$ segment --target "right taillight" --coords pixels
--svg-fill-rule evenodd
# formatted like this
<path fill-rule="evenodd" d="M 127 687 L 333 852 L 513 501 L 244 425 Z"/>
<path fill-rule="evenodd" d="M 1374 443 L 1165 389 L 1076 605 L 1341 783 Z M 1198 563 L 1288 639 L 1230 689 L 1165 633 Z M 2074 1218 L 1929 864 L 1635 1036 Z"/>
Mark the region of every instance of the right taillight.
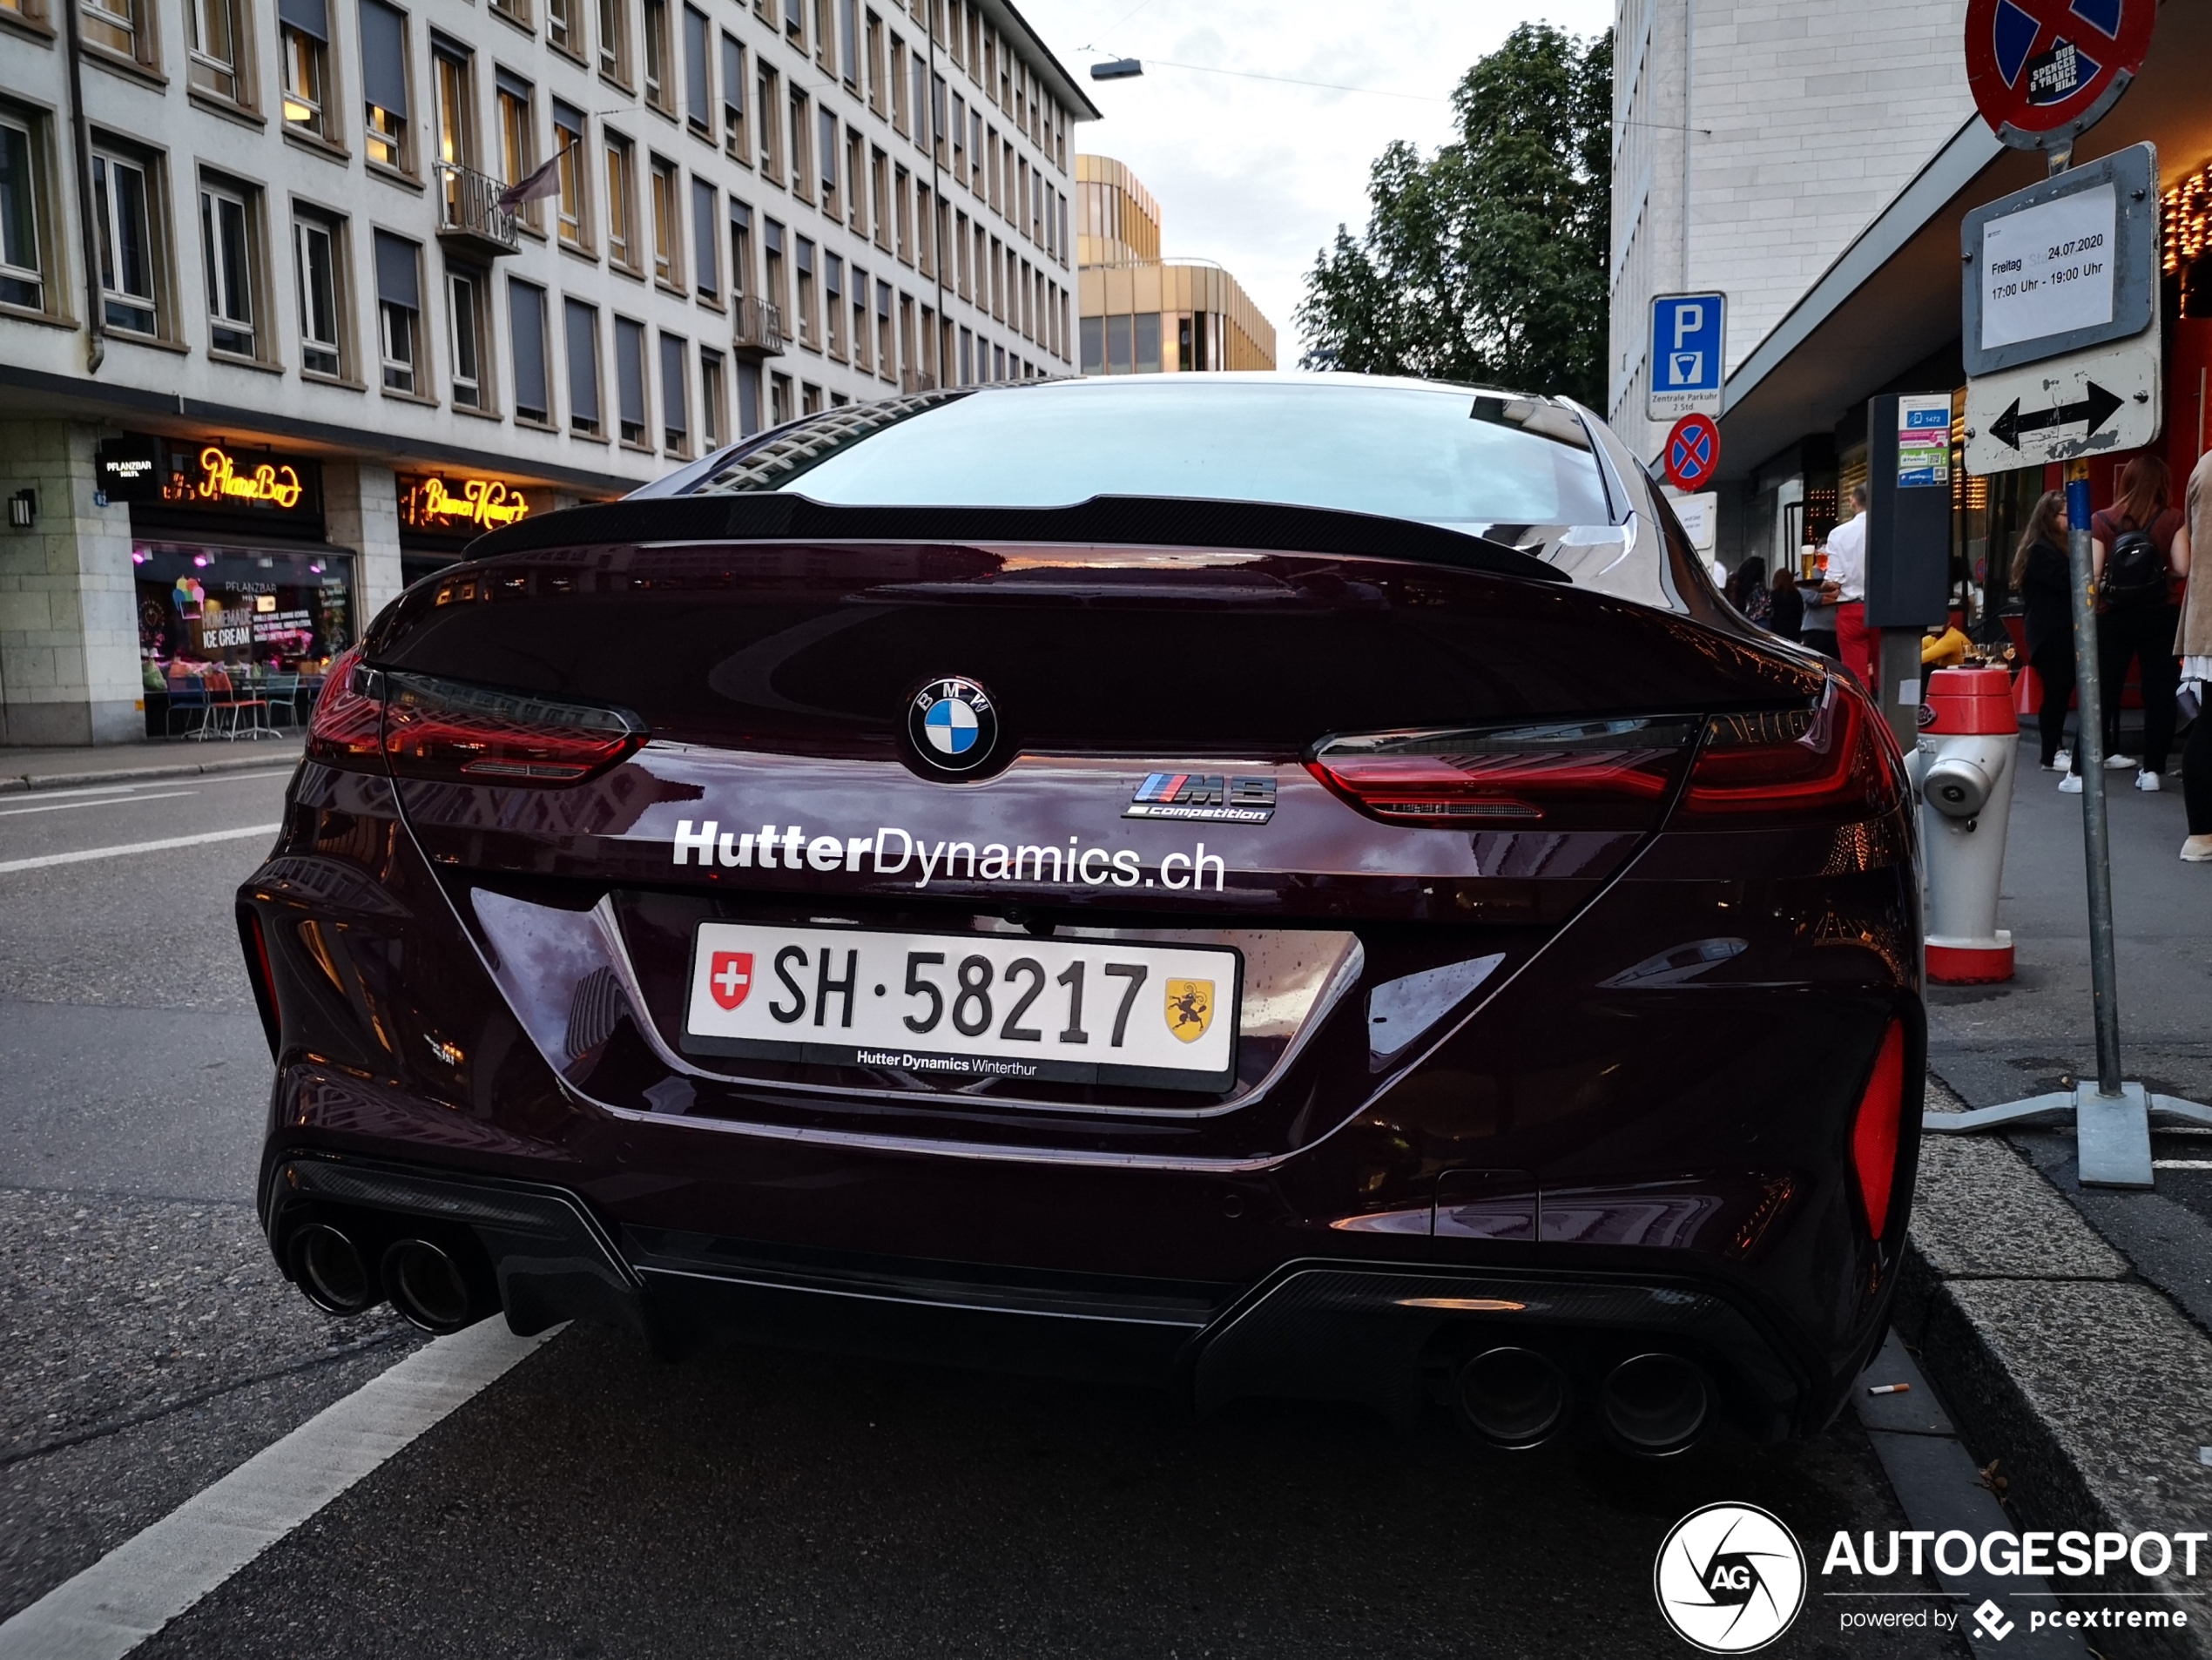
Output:
<path fill-rule="evenodd" d="M 1674 790 L 1698 722 L 1686 718 L 1663 717 L 1522 724 L 1470 729 L 1365 734 L 1332 738 L 1318 746 L 1308 766 L 1317 778 L 1366 813 L 1392 823 L 1442 828 L 1647 829 L 1656 825 Z"/>
<path fill-rule="evenodd" d="M 1871 712 L 1863 697 L 1832 680 L 1820 701 L 1811 707 L 1716 715 L 1709 719 L 1677 817 L 1716 820 L 1808 817 L 1828 821 L 1861 818 L 1887 811 L 1897 800 L 1897 785 Z"/>
<path fill-rule="evenodd" d="M 1905 1047 L 1903 1023 L 1893 1019 L 1887 1028 L 1854 1117 L 1851 1149 L 1852 1168 L 1871 1238 L 1878 1239 L 1885 1235 L 1892 1194 L 1902 1124 Z"/>
<path fill-rule="evenodd" d="M 380 766 L 382 705 L 377 671 L 362 662 L 362 648 L 356 645 L 333 662 L 316 701 L 308 732 L 305 752 L 310 759 L 341 766 Z"/>

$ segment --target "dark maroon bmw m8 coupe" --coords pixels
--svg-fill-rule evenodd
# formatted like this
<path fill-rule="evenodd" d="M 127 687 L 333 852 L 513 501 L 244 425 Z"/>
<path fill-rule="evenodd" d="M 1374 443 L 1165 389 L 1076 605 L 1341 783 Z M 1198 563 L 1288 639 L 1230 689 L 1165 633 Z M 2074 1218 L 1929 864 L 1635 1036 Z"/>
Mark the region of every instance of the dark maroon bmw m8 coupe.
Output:
<path fill-rule="evenodd" d="M 259 1201 L 275 1256 L 310 1299 L 339 1315 L 384 1300 L 434 1332 L 500 1312 L 522 1333 L 572 1319 L 624 1324 L 665 1350 L 712 1336 L 1163 1384 L 1204 1409 L 1254 1394 L 1355 1399 L 1409 1426 L 1447 1413 L 1492 1445 L 1528 1447 L 1572 1428 L 1662 1454 L 1720 1429 L 1770 1441 L 1819 1430 L 1885 1332 L 1915 1167 L 1925 1043 L 1915 831 L 1900 755 L 1858 686 L 1730 609 L 1634 455 L 1588 411 L 1557 400 L 1358 375 L 1170 375 L 934 392 L 813 415 L 731 447 L 618 502 L 524 519 L 391 604 L 327 681 L 275 851 L 239 894 L 241 940 L 278 1066 Z"/>

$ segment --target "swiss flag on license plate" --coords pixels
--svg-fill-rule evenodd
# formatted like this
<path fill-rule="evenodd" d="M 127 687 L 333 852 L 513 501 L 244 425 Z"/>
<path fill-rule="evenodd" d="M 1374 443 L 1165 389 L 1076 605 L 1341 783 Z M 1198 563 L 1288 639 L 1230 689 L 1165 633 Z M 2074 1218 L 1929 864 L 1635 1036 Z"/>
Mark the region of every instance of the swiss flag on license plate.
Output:
<path fill-rule="evenodd" d="M 736 1010 L 745 1000 L 751 989 L 753 959 L 752 953 L 718 951 L 711 953 L 709 980 L 711 990 L 716 1002 L 725 1010 Z"/>

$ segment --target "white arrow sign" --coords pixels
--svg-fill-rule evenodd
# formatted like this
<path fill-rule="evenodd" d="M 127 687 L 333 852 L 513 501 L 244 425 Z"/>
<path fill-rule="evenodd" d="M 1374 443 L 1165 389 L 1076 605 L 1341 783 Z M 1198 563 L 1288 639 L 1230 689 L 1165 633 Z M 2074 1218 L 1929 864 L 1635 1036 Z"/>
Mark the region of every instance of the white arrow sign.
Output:
<path fill-rule="evenodd" d="M 1986 475 L 2074 459 L 2086 455 L 2138 449 L 2155 441 L 2161 425 L 2160 332 L 2155 328 L 2135 337 L 1968 380 L 1966 406 L 1966 466 L 1971 474 Z"/>

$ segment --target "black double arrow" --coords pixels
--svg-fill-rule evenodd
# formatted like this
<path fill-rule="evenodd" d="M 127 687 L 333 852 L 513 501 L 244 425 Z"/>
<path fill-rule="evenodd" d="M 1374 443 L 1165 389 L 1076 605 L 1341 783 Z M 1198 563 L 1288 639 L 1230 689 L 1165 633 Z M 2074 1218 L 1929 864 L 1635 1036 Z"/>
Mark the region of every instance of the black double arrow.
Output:
<path fill-rule="evenodd" d="M 2023 416 L 2018 398 L 1990 426 L 1993 436 L 2018 451 L 2021 435 L 2087 422 L 2087 435 L 2094 434 L 2126 401 L 2092 381 L 2080 402 L 2059 405 Z"/>

